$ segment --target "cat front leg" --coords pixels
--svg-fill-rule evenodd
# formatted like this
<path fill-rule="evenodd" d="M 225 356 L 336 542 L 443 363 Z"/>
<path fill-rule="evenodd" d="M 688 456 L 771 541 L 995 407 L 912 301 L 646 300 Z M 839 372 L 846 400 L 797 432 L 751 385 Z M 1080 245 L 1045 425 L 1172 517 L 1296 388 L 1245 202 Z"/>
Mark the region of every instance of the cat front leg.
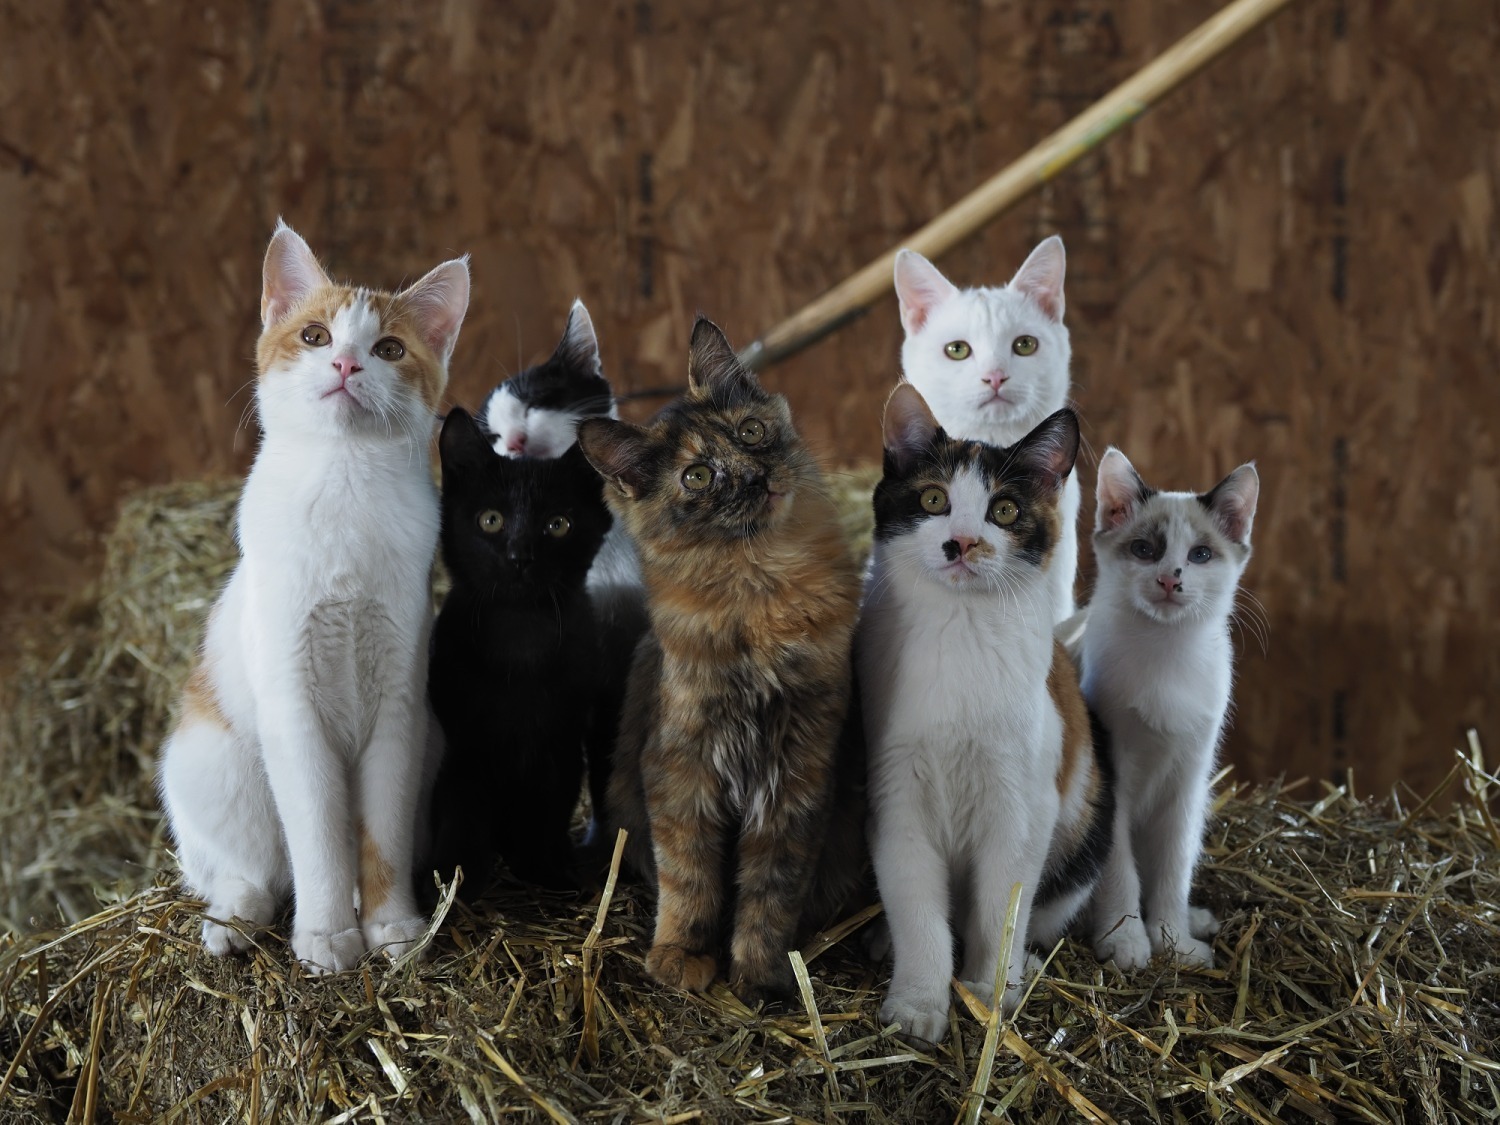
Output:
<path fill-rule="evenodd" d="M 879 1014 L 883 1025 L 899 1024 L 902 1037 L 932 1045 L 945 1039 L 948 1029 L 949 987 L 953 966 L 953 934 L 949 922 L 949 866 L 923 832 L 893 828 L 876 830 L 872 842 L 878 884 L 889 926 L 894 962 L 889 992 Z"/>
<path fill-rule="evenodd" d="M 1049 817 L 1043 800 L 1036 809 L 993 818 L 987 839 L 981 840 L 972 858 L 971 890 L 965 913 L 962 979 L 968 990 L 987 1004 L 994 1005 L 997 967 L 1005 959 L 1004 993 L 1000 1000 L 1004 1013 L 1013 1014 L 1019 1002 L 1025 977 L 1040 966 L 1026 949 L 1035 890 L 1040 882 L 1057 805 L 1054 792 Z M 1005 922 L 1013 889 L 1018 882 L 1021 887 L 1015 924 L 1008 949 L 1002 948 Z"/>
<path fill-rule="evenodd" d="M 1117 800 L 1110 852 L 1092 899 L 1089 914 L 1093 929 L 1095 954 L 1101 962 L 1113 961 L 1120 970 L 1130 970 L 1142 967 L 1149 962 L 1153 949 L 1141 915 L 1141 882 L 1133 851 L 1129 794 L 1122 784 Z"/>
<path fill-rule="evenodd" d="M 1150 821 L 1137 836 L 1136 847 L 1140 858 L 1145 928 L 1154 951 L 1167 954 L 1183 965 L 1211 967 L 1214 962 L 1212 944 L 1195 935 L 1189 901 L 1193 874 L 1200 858 L 1209 785 L 1209 769 L 1196 764 L 1177 784 L 1174 791 L 1165 792 Z M 1211 768 L 1211 752 L 1202 757 Z"/>
<path fill-rule="evenodd" d="M 724 902 L 724 873 L 725 825 L 715 817 L 721 805 L 721 785 L 716 773 L 697 764 L 683 749 L 663 748 L 660 765 L 645 776 L 645 793 L 658 895 L 656 922 L 652 946 L 645 959 L 646 972 L 662 984 L 692 991 L 706 991 L 718 973 L 715 951 L 719 938 L 719 924 Z"/>

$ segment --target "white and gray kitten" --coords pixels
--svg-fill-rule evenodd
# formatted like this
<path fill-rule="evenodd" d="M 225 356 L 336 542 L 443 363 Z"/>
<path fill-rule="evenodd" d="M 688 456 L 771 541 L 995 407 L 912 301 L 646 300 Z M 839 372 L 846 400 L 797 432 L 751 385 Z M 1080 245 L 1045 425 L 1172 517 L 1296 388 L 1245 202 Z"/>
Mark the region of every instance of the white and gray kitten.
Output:
<path fill-rule="evenodd" d="M 941 425 L 950 435 L 1003 447 L 1015 444 L 1050 414 L 1068 404 L 1071 345 L 1064 319 L 1065 254 L 1062 240 L 1054 234 L 1037 245 L 1007 286 L 960 289 L 950 282 L 924 257 L 912 250 L 901 250 L 895 261 L 895 285 L 906 335 L 902 350 L 903 377 L 920 391 Z M 1077 564 L 1077 520 L 1081 492 L 1075 475 L 1070 476 L 1061 498 L 1062 533 L 1050 578 L 1055 623 L 1073 614 L 1073 587 Z"/>
<path fill-rule="evenodd" d="M 1202 846 L 1214 761 L 1231 698 L 1233 656 L 1229 628 L 1237 587 L 1251 554 L 1250 537 L 1260 484 L 1253 464 L 1243 464 L 1207 493 L 1159 492 L 1146 485 L 1122 453 L 1111 447 L 1100 461 L 1094 541 L 1098 575 L 1082 643 L 1082 685 L 1085 697 L 1112 735 L 1118 783 L 1113 847 L 1090 908 L 1097 955 L 1127 969 L 1145 964 L 1153 953 L 1166 953 L 1184 964 L 1211 965 L 1210 937 L 1218 925 L 1206 910 L 1189 910 L 1189 891 Z"/>

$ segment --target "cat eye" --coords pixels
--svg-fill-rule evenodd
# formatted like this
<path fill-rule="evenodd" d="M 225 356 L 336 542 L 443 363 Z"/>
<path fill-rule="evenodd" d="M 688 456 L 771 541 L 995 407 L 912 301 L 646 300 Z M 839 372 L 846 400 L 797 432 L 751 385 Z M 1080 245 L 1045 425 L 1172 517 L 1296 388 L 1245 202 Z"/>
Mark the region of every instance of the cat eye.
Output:
<path fill-rule="evenodd" d="M 932 486 L 922 490 L 919 497 L 920 506 L 927 512 L 935 514 L 943 512 L 948 507 L 948 499 L 946 491 L 942 487 Z"/>
<path fill-rule="evenodd" d="M 1193 548 L 1188 554 L 1188 558 L 1191 563 L 1198 564 L 1203 564 L 1209 562 L 1213 557 L 1213 551 L 1207 546 L 1200 545 Z"/>
<path fill-rule="evenodd" d="M 328 329 L 321 324 L 313 323 L 304 327 L 301 333 L 301 338 L 304 343 L 313 347 L 327 346 L 331 341 L 331 335 Z"/>
<path fill-rule="evenodd" d="M 712 471 L 707 465 L 695 464 L 686 469 L 681 477 L 684 487 L 691 491 L 701 491 L 709 487 L 712 481 Z"/>
<path fill-rule="evenodd" d="M 1139 559 L 1151 561 L 1157 559 L 1157 551 L 1155 546 L 1152 542 L 1142 539 L 1136 539 L 1130 543 L 1129 549 L 1132 555 Z"/>
<path fill-rule="evenodd" d="M 1014 500 L 1007 498 L 1000 498 L 993 503 L 990 510 L 990 516 L 999 526 L 1008 526 L 1014 523 L 1019 515 L 1019 507 Z"/>
<path fill-rule="evenodd" d="M 554 516 L 546 525 L 545 530 L 548 535 L 555 538 L 565 537 L 571 529 L 571 522 L 566 516 Z"/>
<path fill-rule="evenodd" d="M 393 337 L 387 337 L 377 341 L 372 350 L 372 354 L 383 360 L 393 362 L 401 359 L 405 354 L 404 345 L 397 339 Z"/>
<path fill-rule="evenodd" d="M 742 423 L 738 430 L 738 435 L 741 441 L 748 445 L 755 445 L 761 442 L 765 435 L 765 426 L 760 420 L 752 418 Z"/>
<path fill-rule="evenodd" d="M 967 360 L 972 353 L 972 348 L 966 341 L 958 340 L 949 343 L 945 346 L 944 351 L 948 358 L 957 361 Z"/>
<path fill-rule="evenodd" d="M 477 520 L 479 526 L 482 531 L 492 534 L 498 532 L 503 528 L 504 522 L 502 513 L 496 510 L 487 510 L 480 513 Z"/>
<path fill-rule="evenodd" d="M 1013 342 L 1012 349 L 1015 354 L 1022 356 L 1028 356 L 1034 354 L 1038 349 L 1039 343 L 1035 337 L 1028 335 L 1017 336 Z"/>

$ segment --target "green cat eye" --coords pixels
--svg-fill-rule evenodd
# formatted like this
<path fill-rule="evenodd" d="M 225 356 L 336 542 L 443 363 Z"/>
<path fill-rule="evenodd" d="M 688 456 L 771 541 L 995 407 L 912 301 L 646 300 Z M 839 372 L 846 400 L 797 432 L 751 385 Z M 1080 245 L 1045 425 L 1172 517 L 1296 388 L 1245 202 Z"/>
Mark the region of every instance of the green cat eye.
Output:
<path fill-rule="evenodd" d="M 331 335 L 328 329 L 321 324 L 313 323 L 304 327 L 301 333 L 301 340 L 309 346 L 318 347 L 327 346 L 331 341 Z"/>
<path fill-rule="evenodd" d="M 555 538 L 565 537 L 571 529 L 571 522 L 566 516 L 554 516 L 546 525 L 545 530 L 548 535 Z"/>
<path fill-rule="evenodd" d="M 948 507 L 948 499 L 946 491 L 942 487 L 932 486 L 922 490 L 919 497 L 919 502 L 925 511 L 935 514 L 940 513 Z"/>
<path fill-rule="evenodd" d="M 504 525 L 503 514 L 496 510 L 487 510 L 480 513 L 477 519 L 478 524 L 481 530 L 487 533 L 495 533 L 500 531 Z"/>
<path fill-rule="evenodd" d="M 1035 336 L 1023 335 L 1018 337 L 1013 341 L 1012 349 L 1015 354 L 1022 356 L 1028 356 L 1033 354 L 1038 350 L 1039 344 Z"/>
<path fill-rule="evenodd" d="M 707 465 L 695 464 L 686 469 L 681 477 L 684 487 L 692 491 L 701 491 L 708 488 L 712 481 L 712 470 Z"/>
<path fill-rule="evenodd" d="M 1014 523 L 1019 515 L 1019 507 L 1014 500 L 1007 498 L 1000 498 L 993 503 L 990 510 L 990 516 L 999 526 L 1008 526 Z"/>
<path fill-rule="evenodd" d="M 765 426 L 760 420 L 752 418 L 742 423 L 738 430 L 738 435 L 741 441 L 748 445 L 755 445 L 761 442 L 765 435 Z"/>
<path fill-rule="evenodd" d="M 405 354 L 404 345 L 397 339 L 393 337 L 387 337 L 378 341 L 372 349 L 372 354 L 386 361 L 393 362 L 401 359 Z"/>
<path fill-rule="evenodd" d="M 958 340 L 949 343 L 945 346 L 944 351 L 948 358 L 957 361 L 967 360 L 972 353 L 972 348 L 966 341 Z"/>

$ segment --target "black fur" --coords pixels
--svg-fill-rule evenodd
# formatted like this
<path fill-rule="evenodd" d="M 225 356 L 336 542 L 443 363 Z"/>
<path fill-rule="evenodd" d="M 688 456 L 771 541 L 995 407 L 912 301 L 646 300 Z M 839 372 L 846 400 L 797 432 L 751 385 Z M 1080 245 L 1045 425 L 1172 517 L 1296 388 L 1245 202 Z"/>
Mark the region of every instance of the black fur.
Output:
<path fill-rule="evenodd" d="M 611 386 L 603 375 L 597 350 L 577 340 L 572 331 L 575 312 L 571 312 L 562 339 L 548 359 L 509 378 L 496 387 L 480 410 L 480 419 L 487 417 L 491 398 L 505 391 L 528 407 L 556 411 L 570 411 L 585 415 L 608 415 L 613 405 L 614 398 Z"/>
<path fill-rule="evenodd" d="M 458 863 L 465 869 L 464 897 L 472 898 L 486 887 L 497 853 L 519 879 L 558 889 L 576 888 L 568 829 L 580 793 L 585 745 L 601 684 L 601 639 L 584 580 L 612 520 L 602 498 L 602 483 L 576 445 L 558 459 L 508 459 L 494 453 L 481 429 L 464 410 L 453 409 L 442 428 L 442 551 L 453 584 L 433 630 L 428 695 L 447 746 L 432 801 L 435 865 L 446 880 Z M 488 511 L 500 512 L 504 526 L 489 533 L 479 521 Z M 571 522 L 566 535 L 548 535 L 547 525 L 559 515 Z"/>

